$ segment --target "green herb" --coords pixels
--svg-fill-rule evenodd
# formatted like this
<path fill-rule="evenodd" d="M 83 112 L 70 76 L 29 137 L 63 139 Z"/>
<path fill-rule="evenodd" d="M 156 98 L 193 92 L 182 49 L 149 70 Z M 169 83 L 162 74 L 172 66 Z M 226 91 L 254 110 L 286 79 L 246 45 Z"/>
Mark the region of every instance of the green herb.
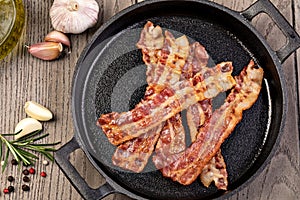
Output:
<path fill-rule="evenodd" d="M 24 165 L 30 165 L 34 163 L 38 158 L 37 154 L 35 153 L 40 153 L 49 159 L 49 160 L 54 161 L 54 156 L 50 153 L 56 151 L 56 149 L 50 147 L 56 145 L 60 143 L 60 142 L 46 144 L 34 143 L 48 136 L 49 134 L 38 135 L 41 131 L 39 130 L 18 139 L 19 140 L 11 140 L 11 141 L 6 138 L 6 136 L 13 136 L 19 133 L 20 132 L 13 134 L 0 134 L 0 157 L 4 162 L 2 166 L 2 172 L 4 171 L 7 165 L 8 161 L 9 154 L 10 152 L 18 162 L 20 166 L 21 161 L 22 161 Z M 6 150 L 4 154 L 3 147 L 6 147 Z"/>

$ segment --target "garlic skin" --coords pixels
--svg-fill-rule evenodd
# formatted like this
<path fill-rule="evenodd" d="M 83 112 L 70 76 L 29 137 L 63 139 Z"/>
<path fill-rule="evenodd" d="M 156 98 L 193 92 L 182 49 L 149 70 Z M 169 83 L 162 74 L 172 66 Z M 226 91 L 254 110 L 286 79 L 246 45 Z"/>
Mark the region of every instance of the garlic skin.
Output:
<path fill-rule="evenodd" d="M 63 33 L 55 30 L 50 32 L 46 35 L 44 40 L 47 42 L 54 42 L 61 43 L 69 48 L 70 48 L 71 44 L 69 38 Z"/>
<path fill-rule="evenodd" d="M 99 10 L 99 4 L 94 0 L 54 0 L 52 7 L 50 9 L 50 16 L 52 25 L 54 29 L 60 31 L 64 33 L 69 33 L 78 34 L 83 32 L 89 28 L 93 27 L 97 23 Z"/>
<path fill-rule="evenodd" d="M 42 130 L 42 124 L 38 121 L 36 119 L 30 118 L 25 118 L 19 122 L 16 126 L 15 129 L 15 133 L 19 133 L 18 134 L 14 136 L 15 140 L 16 140 L 24 136 L 36 131 L 41 130 Z"/>
<path fill-rule="evenodd" d="M 63 50 L 63 47 L 61 43 L 53 42 L 40 42 L 42 43 L 37 43 L 30 46 L 25 46 L 28 48 L 28 52 L 34 56 L 40 59 L 44 60 L 48 60 L 48 61 L 57 59 L 60 55 Z"/>
<path fill-rule="evenodd" d="M 33 101 L 27 101 L 25 104 L 24 108 L 27 115 L 37 120 L 42 121 L 48 121 L 53 118 L 53 115 L 51 111 L 45 107 L 38 103 Z"/>

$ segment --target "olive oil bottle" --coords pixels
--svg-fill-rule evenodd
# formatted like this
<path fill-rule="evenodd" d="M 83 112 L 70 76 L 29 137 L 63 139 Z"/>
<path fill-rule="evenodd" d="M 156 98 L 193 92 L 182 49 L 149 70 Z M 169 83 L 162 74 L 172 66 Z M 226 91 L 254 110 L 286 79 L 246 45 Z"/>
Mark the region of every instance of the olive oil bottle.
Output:
<path fill-rule="evenodd" d="M 0 60 L 4 58 L 16 45 L 17 44 L 22 33 L 25 20 L 25 16 L 24 7 L 22 1 L 23 0 L 0 0 Z"/>

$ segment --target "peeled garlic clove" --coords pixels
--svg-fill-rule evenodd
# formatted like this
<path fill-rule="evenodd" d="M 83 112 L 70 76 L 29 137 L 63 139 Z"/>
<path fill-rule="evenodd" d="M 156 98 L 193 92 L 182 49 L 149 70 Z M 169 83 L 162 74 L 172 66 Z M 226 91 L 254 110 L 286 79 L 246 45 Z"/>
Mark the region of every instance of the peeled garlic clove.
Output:
<path fill-rule="evenodd" d="M 98 3 L 94 0 L 54 0 L 54 1 L 50 9 L 50 16 L 52 25 L 54 29 L 60 31 L 64 33 L 69 33 L 78 34 L 83 32 L 87 29 L 92 27 L 96 24 L 98 19 L 99 7 Z"/>
<path fill-rule="evenodd" d="M 14 136 L 16 140 L 24 136 L 36 131 L 41 130 L 42 130 L 42 124 L 38 121 L 36 119 L 30 118 L 25 118 L 18 123 L 15 128 L 15 133 L 19 133 L 18 134 Z"/>
<path fill-rule="evenodd" d="M 53 31 L 52 31 L 46 35 L 44 40 L 47 42 L 54 42 L 61 43 L 66 46 L 68 47 L 72 46 L 71 45 L 69 38 L 63 33 L 55 30 Z"/>
<path fill-rule="evenodd" d="M 24 106 L 26 114 L 35 119 L 41 121 L 47 121 L 53 118 L 53 115 L 51 111 L 45 107 L 41 105 L 36 102 L 32 101 L 27 101 Z"/>
<path fill-rule="evenodd" d="M 44 42 L 35 44 L 32 45 L 27 47 L 29 52 L 29 53 L 38 58 L 44 60 L 53 60 L 58 58 L 63 50 L 63 47 L 61 43 L 53 42 Z"/>

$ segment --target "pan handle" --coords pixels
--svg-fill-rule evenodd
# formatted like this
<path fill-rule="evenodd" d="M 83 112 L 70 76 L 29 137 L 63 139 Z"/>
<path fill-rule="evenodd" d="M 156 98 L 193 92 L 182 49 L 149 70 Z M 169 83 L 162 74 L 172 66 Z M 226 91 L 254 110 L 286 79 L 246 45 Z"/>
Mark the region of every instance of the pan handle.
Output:
<path fill-rule="evenodd" d="M 107 182 L 101 186 L 99 188 L 95 189 L 90 188 L 86 182 L 81 176 L 75 168 L 70 162 L 69 160 L 70 154 L 80 147 L 75 138 L 74 136 L 72 139 L 58 150 L 55 153 L 55 160 L 59 167 L 63 172 L 64 173 L 71 183 L 84 199 L 91 200 L 96 200 L 101 199 L 110 194 L 115 192 L 114 188 L 111 187 Z"/>
<path fill-rule="evenodd" d="M 281 62 L 284 62 L 290 54 L 300 47 L 300 38 L 298 34 L 284 17 L 272 3 L 268 0 L 258 0 L 248 8 L 240 13 L 244 16 L 244 17 L 250 21 L 257 15 L 263 12 L 270 16 L 271 18 L 276 24 L 284 34 L 286 36 L 287 40 L 286 44 L 277 51 L 276 52 L 276 53 L 278 57 Z"/>

